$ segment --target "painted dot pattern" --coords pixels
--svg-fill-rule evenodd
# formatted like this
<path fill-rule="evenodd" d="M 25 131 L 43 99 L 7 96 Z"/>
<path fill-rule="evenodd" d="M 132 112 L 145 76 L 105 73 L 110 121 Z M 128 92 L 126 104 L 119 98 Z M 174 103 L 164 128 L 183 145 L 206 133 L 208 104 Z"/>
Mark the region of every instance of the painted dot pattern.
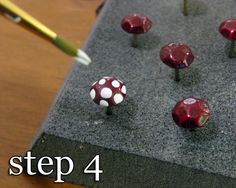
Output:
<path fill-rule="evenodd" d="M 105 99 L 108 99 L 112 97 L 112 90 L 109 88 L 103 88 L 100 93 L 101 97 Z"/>
<path fill-rule="evenodd" d="M 92 99 L 94 99 L 96 95 L 96 93 L 94 89 L 93 88 L 90 92 L 90 95 Z"/>
<path fill-rule="evenodd" d="M 101 79 L 100 81 L 99 79 L 99 85 L 101 85 L 105 84 L 106 80 L 105 79 Z"/>
<path fill-rule="evenodd" d="M 123 85 L 121 90 L 123 94 L 126 94 L 126 87 L 127 86 Z"/>
<path fill-rule="evenodd" d="M 188 105 L 196 103 L 196 99 L 192 98 L 188 98 L 184 100 L 184 104 L 187 104 Z"/>
<path fill-rule="evenodd" d="M 101 79 L 94 83 L 96 84 L 91 85 L 90 92 L 90 96 L 95 103 L 99 105 L 104 107 L 113 106 L 117 105 L 124 101 L 124 100 L 126 96 L 126 87 L 123 82 L 119 80 L 114 77 L 104 77 Z"/>
<path fill-rule="evenodd" d="M 108 102 L 104 100 L 100 100 L 99 105 L 101 106 L 108 107 L 109 106 Z"/>
<path fill-rule="evenodd" d="M 123 100 L 123 95 L 118 93 L 119 94 L 115 94 L 114 96 L 114 100 L 116 104 L 118 104 L 122 102 Z"/>
<path fill-rule="evenodd" d="M 115 80 L 113 81 L 112 82 L 112 86 L 116 88 L 119 88 L 120 86 L 120 85 L 119 81 Z"/>

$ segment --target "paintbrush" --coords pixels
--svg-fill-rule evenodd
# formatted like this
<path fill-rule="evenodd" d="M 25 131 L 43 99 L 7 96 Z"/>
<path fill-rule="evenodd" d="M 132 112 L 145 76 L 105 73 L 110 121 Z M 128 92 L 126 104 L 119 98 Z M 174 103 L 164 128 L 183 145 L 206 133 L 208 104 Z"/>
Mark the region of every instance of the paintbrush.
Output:
<path fill-rule="evenodd" d="M 88 65 L 92 62 L 91 61 L 90 57 L 83 51 L 81 49 L 77 49 L 75 45 L 74 45 L 64 38 L 60 36 L 38 21 L 23 10 L 10 1 L 8 0 L 0 0 L 0 11 L 8 18 L 14 22 L 23 26 L 31 31 L 33 31 L 50 41 L 58 48 L 67 54 L 74 57 L 77 62 L 83 64 Z"/>

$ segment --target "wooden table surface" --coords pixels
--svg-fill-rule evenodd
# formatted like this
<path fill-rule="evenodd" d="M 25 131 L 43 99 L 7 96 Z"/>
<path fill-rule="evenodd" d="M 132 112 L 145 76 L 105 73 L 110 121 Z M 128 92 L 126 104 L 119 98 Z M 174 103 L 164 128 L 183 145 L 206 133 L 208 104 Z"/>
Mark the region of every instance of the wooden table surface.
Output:
<path fill-rule="evenodd" d="M 19 187 L 26 188 L 52 188 L 56 187 L 71 188 L 75 187 L 80 188 L 81 186 L 69 184 L 55 184 L 52 179 L 40 177 L 31 177 L 24 175 L 13 177 L 7 174 L 9 166 L 8 161 L 11 156 L 20 155 L 24 154 L 47 112 L 54 98 L 64 79 L 72 65 L 72 59 L 57 49 L 49 43 L 0 16 L 0 97 L 0 187 L 5 188 L 15 188 Z M 11 0 L 53 30 L 72 41 L 79 47 L 82 46 L 95 20 L 95 10 L 102 0 Z"/>

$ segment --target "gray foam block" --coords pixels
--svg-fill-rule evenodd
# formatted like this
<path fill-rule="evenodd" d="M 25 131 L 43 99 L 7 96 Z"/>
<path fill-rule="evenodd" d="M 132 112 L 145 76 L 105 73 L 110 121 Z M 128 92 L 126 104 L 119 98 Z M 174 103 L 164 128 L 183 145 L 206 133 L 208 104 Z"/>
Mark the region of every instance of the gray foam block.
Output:
<path fill-rule="evenodd" d="M 63 178 L 68 181 L 89 186 L 106 188 L 159 187 L 236 187 L 236 60 L 227 58 L 229 42 L 218 33 L 218 28 L 221 22 L 235 15 L 236 9 L 236 2 L 232 0 L 201 0 L 189 1 L 191 14 L 185 18 L 181 11 L 181 0 L 125 0 L 108 0 L 105 5 L 87 42 L 84 49 L 93 59 L 93 64 L 87 67 L 74 65 L 57 96 L 54 103 L 31 148 L 34 156 L 46 156 L 67 155 L 73 158 L 76 164 L 74 172 L 70 175 Z M 174 123 L 171 116 L 171 110 L 178 101 L 191 95 L 204 99 L 210 104 L 212 115 L 208 123 L 201 129 L 192 132 L 178 128 Z M 104 109 L 100 108 L 90 99 L 89 92 L 91 83 L 104 76 L 115 76 L 126 83 L 128 95 L 126 101 L 115 108 L 113 116 L 108 116 L 104 113 Z M 188 69 L 181 71 L 182 80 L 178 83 L 173 80 L 173 70 L 162 63 L 159 58 L 159 50 L 165 44 L 176 41 L 180 41 L 189 45 L 195 55 L 195 61 Z M 120 23 L 123 16 L 134 12 L 143 13 L 153 21 L 154 25 L 150 32 L 139 37 L 140 46 L 136 49 L 130 46 L 130 35 L 121 30 Z M 100 182 L 94 182 L 94 175 L 83 174 L 83 169 L 93 157 L 99 153 L 101 166 L 104 172 L 101 176 Z"/>

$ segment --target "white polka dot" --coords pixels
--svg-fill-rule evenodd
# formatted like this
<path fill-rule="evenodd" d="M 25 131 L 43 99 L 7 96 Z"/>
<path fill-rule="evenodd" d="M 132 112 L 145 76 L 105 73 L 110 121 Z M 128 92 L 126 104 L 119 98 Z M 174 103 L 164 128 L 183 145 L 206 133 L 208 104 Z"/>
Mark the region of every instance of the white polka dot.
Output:
<path fill-rule="evenodd" d="M 112 90 L 109 88 L 103 88 L 101 91 L 101 97 L 107 99 L 111 97 L 112 95 Z"/>
<path fill-rule="evenodd" d="M 97 82 L 97 81 L 93 83 L 92 86 L 94 86 Z"/>
<path fill-rule="evenodd" d="M 120 87 L 120 83 L 116 80 L 115 80 L 113 81 L 112 82 L 112 86 L 116 88 Z"/>
<path fill-rule="evenodd" d="M 122 86 L 121 92 L 124 94 L 126 94 L 126 86 Z"/>
<path fill-rule="evenodd" d="M 103 100 L 101 100 L 99 104 L 100 104 L 100 106 L 108 107 L 109 105 L 107 101 Z"/>
<path fill-rule="evenodd" d="M 99 85 L 102 85 L 106 83 L 106 80 L 105 79 L 101 79 L 99 82 Z"/>
<path fill-rule="evenodd" d="M 90 92 L 90 95 L 92 99 L 95 99 L 96 93 L 94 89 L 93 88 Z"/>
<path fill-rule="evenodd" d="M 189 104 L 193 104 L 197 101 L 196 100 L 192 98 L 189 98 L 184 100 L 184 104 L 191 105 Z"/>
<path fill-rule="evenodd" d="M 117 104 L 121 103 L 123 100 L 123 96 L 120 94 L 115 94 L 114 97 L 114 102 Z"/>

